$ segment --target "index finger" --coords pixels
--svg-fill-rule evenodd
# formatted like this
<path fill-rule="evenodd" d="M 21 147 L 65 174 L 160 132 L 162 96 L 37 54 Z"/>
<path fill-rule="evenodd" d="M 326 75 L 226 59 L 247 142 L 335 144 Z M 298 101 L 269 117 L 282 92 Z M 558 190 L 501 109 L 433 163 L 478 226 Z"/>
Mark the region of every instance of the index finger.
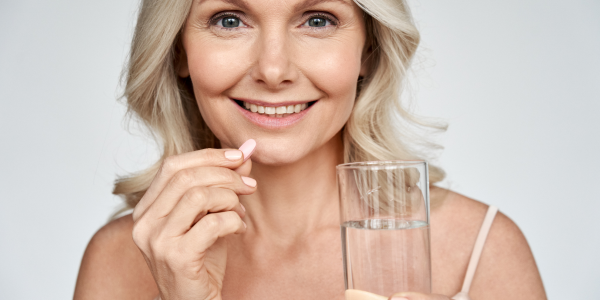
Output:
<path fill-rule="evenodd" d="M 181 170 L 191 168 L 205 166 L 210 166 L 225 167 L 231 169 L 235 169 L 241 166 L 253 153 L 256 145 L 256 141 L 252 139 L 248 139 L 238 150 L 232 149 L 204 149 L 172 156 L 166 158 L 163 162 L 160 168 L 147 191 L 139 202 L 135 207 L 132 215 L 134 222 L 142 215 L 154 201 L 172 178 L 174 174 Z"/>

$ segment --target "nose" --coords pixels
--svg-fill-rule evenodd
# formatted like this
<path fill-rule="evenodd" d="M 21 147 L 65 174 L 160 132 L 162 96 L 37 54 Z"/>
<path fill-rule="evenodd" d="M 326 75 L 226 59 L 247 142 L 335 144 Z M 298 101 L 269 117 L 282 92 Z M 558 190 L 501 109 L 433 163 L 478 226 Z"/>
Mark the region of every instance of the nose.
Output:
<path fill-rule="evenodd" d="M 289 39 L 285 30 L 274 30 L 262 33 L 256 43 L 257 59 L 251 71 L 251 75 L 254 81 L 265 86 L 268 90 L 277 90 L 290 85 L 297 80 L 299 73 L 296 67 L 291 60 L 291 47 Z"/>

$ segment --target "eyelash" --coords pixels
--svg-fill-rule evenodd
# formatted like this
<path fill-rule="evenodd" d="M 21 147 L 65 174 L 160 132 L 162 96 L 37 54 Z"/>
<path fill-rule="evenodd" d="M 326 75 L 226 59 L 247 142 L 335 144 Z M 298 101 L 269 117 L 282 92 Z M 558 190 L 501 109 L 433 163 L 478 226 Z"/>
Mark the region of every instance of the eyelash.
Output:
<path fill-rule="evenodd" d="M 209 20 L 209 25 L 216 26 L 218 22 L 227 17 L 234 17 L 238 19 L 245 25 L 246 25 L 241 16 L 235 13 L 229 12 L 224 12 L 216 15 Z M 306 24 L 310 19 L 315 18 L 322 18 L 329 22 L 331 25 L 336 26 L 338 25 L 337 18 L 333 17 L 328 14 L 320 13 L 313 13 L 306 17 L 305 16 L 305 20 L 302 25 Z M 232 28 L 227 28 L 221 26 L 220 29 L 227 30 L 233 30 L 240 27 Z M 312 27 L 313 30 L 319 30 L 318 28 Z"/>

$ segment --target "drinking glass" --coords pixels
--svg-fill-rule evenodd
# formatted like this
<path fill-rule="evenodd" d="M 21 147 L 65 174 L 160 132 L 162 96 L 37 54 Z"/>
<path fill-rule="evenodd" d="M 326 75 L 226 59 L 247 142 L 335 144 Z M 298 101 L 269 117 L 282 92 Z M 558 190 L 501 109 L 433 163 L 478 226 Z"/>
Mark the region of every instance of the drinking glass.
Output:
<path fill-rule="evenodd" d="M 343 259 L 346 293 L 346 300 L 355 299 L 386 299 L 394 293 L 407 291 L 427 293 L 431 293 L 431 277 L 429 219 L 429 184 L 427 163 L 423 161 L 375 161 L 341 164 L 336 167 L 340 201 L 340 213 Z M 384 296 L 379 298 L 375 295 Z"/>

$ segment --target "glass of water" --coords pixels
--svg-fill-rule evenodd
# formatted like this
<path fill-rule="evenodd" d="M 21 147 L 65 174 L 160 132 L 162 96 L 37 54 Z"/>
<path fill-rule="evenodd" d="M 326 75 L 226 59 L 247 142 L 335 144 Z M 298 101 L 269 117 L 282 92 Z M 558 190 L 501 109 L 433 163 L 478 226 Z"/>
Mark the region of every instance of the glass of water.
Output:
<path fill-rule="evenodd" d="M 386 299 L 394 293 L 407 291 L 427 293 L 431 293 L 431 277 L 429 219 L 429 186 L 427 162 L 421 161 L 375 161 L 342 164 L 337 166 L 337 180 L 339 190 L 342 244 L 346 293 L 346 299 Z"/>

